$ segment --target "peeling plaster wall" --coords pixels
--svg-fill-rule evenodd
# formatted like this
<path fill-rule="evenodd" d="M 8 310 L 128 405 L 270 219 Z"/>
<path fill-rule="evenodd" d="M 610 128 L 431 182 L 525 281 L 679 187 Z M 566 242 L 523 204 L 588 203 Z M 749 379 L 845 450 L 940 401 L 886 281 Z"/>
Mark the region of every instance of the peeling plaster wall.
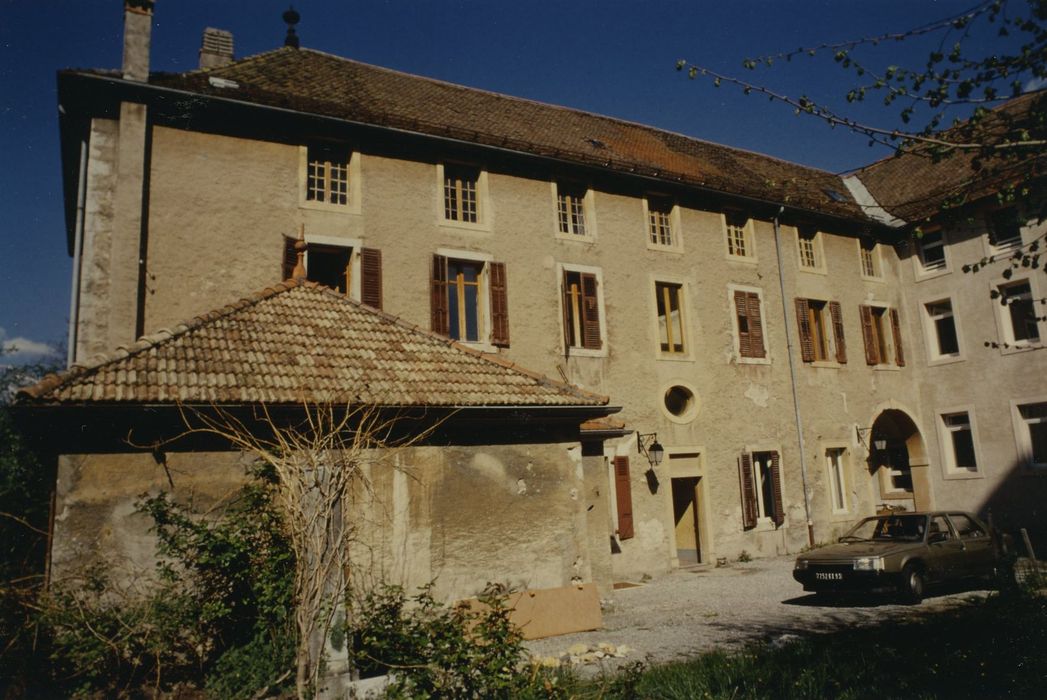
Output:
<path fill-rule="evenodd" d="M 411 590 L 434 581 L 436 595 L 447 602 L 475 595 L 487 581 L 508 583 L 517 588 L 548 588 L 595 580 L 588 553 L 589 534 L 584 515 L 592 500 L 578 495 L 586 490 L 582 471 L 568 452 L 569 445 L 414 448 L 397 451 L 394 463 L 372 463 L 365 472 L 371 489 L 361 489 L 346 515 L 356 531 L 350 566 L 354 582 L 362 586 L 381 581 L 402 585 Z M 132 580 L 149 581 L 155 564 L 155 538 L 148 532 L 152 520 L 134 511 L 140 496 L 164 491 L 204 512 L 219 508 L 245 480 L 245 460 L 236 453 L 168 454 L 165 467 L 148 455 L 63 456 L 60 460 L 51 576 L 59 581 L 91 562 L 104 561 L 111 570 Z"/>

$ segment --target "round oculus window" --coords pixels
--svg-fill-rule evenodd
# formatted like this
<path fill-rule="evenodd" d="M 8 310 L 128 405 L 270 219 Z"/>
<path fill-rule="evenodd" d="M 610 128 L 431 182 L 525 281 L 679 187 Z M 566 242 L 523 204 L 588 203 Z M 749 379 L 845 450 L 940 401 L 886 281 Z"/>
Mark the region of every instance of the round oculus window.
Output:
<path fill-rule="evenodd" d="M 695 394 L 689 388 L 679 385 L 672 385 L 665 393 L 663 398 L 665 409 L 673 416 L 678 419 L 687 419 L 693 416 L 696 410 L 697 404 Z"/>

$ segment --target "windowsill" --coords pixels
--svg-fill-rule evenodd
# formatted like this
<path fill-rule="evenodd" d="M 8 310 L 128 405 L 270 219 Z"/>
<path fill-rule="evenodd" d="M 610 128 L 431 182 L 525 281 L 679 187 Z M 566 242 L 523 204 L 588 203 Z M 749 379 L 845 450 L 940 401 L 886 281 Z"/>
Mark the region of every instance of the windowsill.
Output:
<path fill-rule="evenodd" d="M 568 357 L 601 358 L 607 357 L 606 343 L 601 349 L 592 349 L 572 347 L 568 348 L 566 353 Z"/>
<path fill-rule="evenodd" d="M 757 532 L 773 532 L 778 529 L 771 518 L 765 517 L 758 518 L 756 526 L 751 530 Z M 784 521 L 783 526 L 784 528 Z"/>
<path fill-rule="evenodd" d="M 1019 238 L 999 245 L 994 245 L 986 239 L 985 246 L 988 255 L 994 257 L 1007 257 L 1011 256 L 1023 245 L 1023 241 Z"/>
<path fill-rule="evenodd" d="M 824 276 L 828 276 L 828 271 L 825 266 L 817 267 L 810 267 L 800 266 L 797 271 L 804 273 L 815 274 Z"/>
<path fill-rule="evenodd" d="M 881 499 L 885 501 L 890 500 L 911 500 L 915 497 L 912 491 L 891 491 L 880 495 Z"/>
<path fill-rule="evenodd" d="M 840 522 L 851 522 L 855 517 L 847 510 L 840 511 L 832 510 L 830 517 L 830 521 L 835 523 Z"/>
<path fill-rule="evenodd" d="M 1037 341 L 1039 342 L 1031 343 L 1027 342 L 1020 345 L 1010 345 L 1010 347 L 1001 347 L 999 348 L 1001 355 L 1007 355 L 1025 352 L 1038 349 L 1044 347 L 1042 341 Z"/>
<path fill-rule="evenodd" d="M 447 339 L 466 347 L 483 353 L 492 354 L 497 354 L 499 349 L 498 347 L 488 342 L 455 340 L 450 338 Z"/>
<path fill-rule="evenodd" d="M 962 354 L 957 354 L 955 355 L 949 355 L 933 358 L 928 360 L 927 364 L 929 367 L 953 364 L 967 360 Z"/>
<path fill-rule="evenodd" d="M 900 371 L 902 368 L 894 364 L 878 364 L 871 367 L 876 371 Z"/>
<path fill-rule="evenodd" d="M 667 353 L 659 350 L 655 358 L 661 361 L 676 362 L 690 362 L 692 363 L 696 361 L 692 354 L 687 352 L 681 353 Z"/>
<path fill-rule="evenodd" d="M 584 235 L 567 233 L 557 231 L 555 235 L 555 239 L 565 241 L 587 244 L 595 244 L 595 237 L 588 234 Z"/>
<path fill-rule="evenodd" d="M 882 275 L 875 277 L 864 275 L 860 275 L 860 279 L 867 282 L 881 283 L 885 283 L 885 279 Z"/>
<path fill-rule="evenodd" d="M 917 266 L 915 274 L 915 282 L 921 282 L 951 274 L 951 270 L 947 264 L 941 268 L 923 269 L 917 261 Z"/>
<path fill-rule="evenodd" d="M 351 214 L 356 215 L 360 214 L 360 208 L 358 204 L 354 206 L 352 201 L 346 204 L 337 204 L 304 199 L 299 201 L 299 208 L 317 211 L 324 211 L 334 213 Z"/>
<path fill-rule="evenodd" d="M 842 365 L 838 362 L 825 360 L 815 361 L 803 363 L 806 365 L 813 368 L 830 369 L 841 369 Z"/>
<path fill-rule="evenodd" d="M 438 225 L 442 227 L 481 233 L 490 233 L 491 229 L 490 225 L 486 223 L 476 223 L 453 221 L 455 220 L 440 219 Z"/>
<path fill-rule="evenodd" d="M 648 250 L 668 253 L 683 254 L 684 252 L 682 245 L 665 245 L 653 243 L 648 239 L 646 247 Z"/>
<path fill-rule="evenodd" d="M 956 469 L 948 467 L 946 467 L 944 478 L 946 480 L 967 480 L 984 478 L 984 474 L 979 470 Z"/>
<path fill-rule="evenodd" d="M 725 257 L 728 261 L 748 265 L 755 265 L 759 262 L 755 256 L 739 256 L 728 253 Z"/>
<path fill-rule="evenodd" d="M 768 357 L 760 358 L 747 357 L 739 356 L 736 352 L 735 357 L 736 364 L 761 365 L 770 365 L 772 360 Z"/>

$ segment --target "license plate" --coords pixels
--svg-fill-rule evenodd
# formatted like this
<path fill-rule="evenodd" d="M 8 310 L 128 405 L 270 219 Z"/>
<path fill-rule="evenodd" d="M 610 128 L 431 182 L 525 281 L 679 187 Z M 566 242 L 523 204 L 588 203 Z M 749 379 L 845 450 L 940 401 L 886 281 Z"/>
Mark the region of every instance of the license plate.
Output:
<path fill-rule="evenodd" d="M 816 572 L 814 577 L 818 580 L 842 580 L 843 578 L 842 573 L 824 572 Z"/>

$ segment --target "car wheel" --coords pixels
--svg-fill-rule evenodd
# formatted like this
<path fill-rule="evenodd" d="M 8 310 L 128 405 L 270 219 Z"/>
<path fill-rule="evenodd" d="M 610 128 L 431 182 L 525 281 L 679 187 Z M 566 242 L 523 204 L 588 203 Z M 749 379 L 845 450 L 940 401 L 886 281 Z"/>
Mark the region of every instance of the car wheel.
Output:
<path fill-rule="evenodd" d="M 899 595 L 903 602 L 910 604 L 917 604 L 922 601 L 925 589 L 925 581 L 923 573 L 918 567 L 913 564 L 907 564 L 903 570 L 899 590 Z"/>

